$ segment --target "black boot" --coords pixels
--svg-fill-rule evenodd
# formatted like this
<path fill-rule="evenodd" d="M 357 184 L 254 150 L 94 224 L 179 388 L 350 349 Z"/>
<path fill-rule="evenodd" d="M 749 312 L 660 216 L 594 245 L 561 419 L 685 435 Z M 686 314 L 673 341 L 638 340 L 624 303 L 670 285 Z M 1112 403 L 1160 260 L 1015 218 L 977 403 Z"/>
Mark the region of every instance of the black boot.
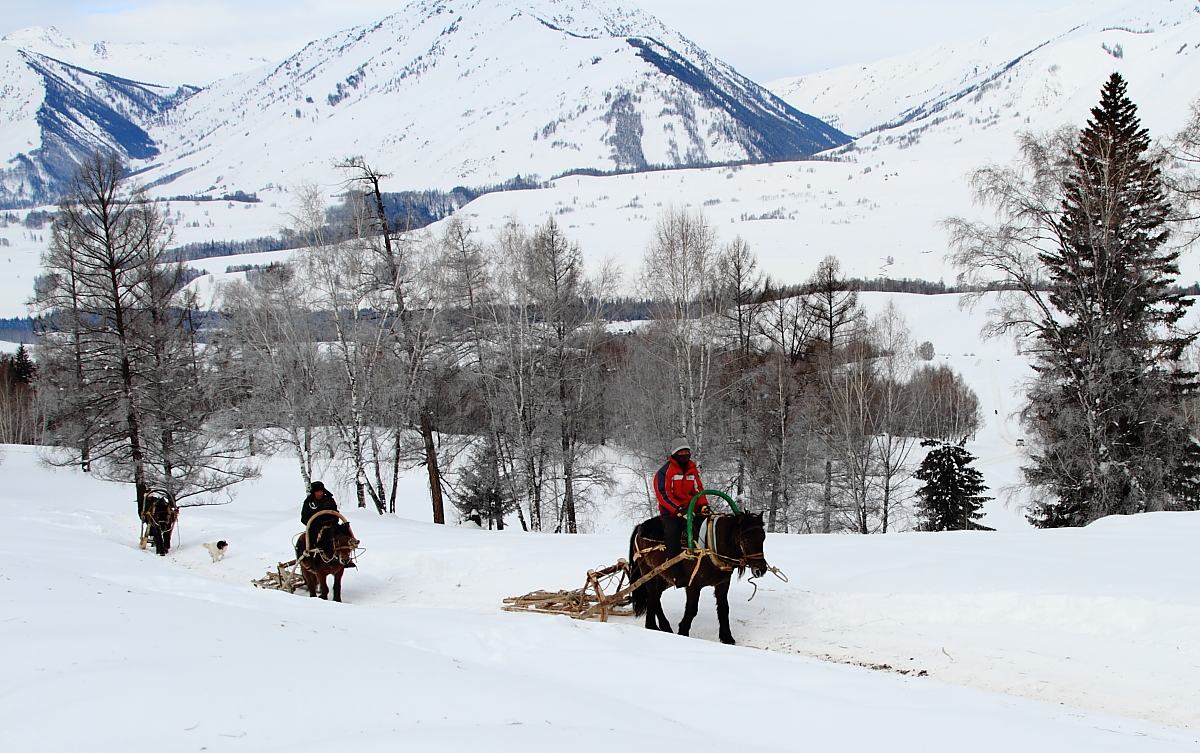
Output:
<path fill-rule="evenodd" d="M 685 521 L 675 516 L 662 515 L 665 552 L 667 562 L 681 554 L 683 547 L 682 539 L 684 534 Z M 689 575 L 686 561 L 679 561 L 664 573 L 673 583 L 677 588 L 686 585 Z"/>

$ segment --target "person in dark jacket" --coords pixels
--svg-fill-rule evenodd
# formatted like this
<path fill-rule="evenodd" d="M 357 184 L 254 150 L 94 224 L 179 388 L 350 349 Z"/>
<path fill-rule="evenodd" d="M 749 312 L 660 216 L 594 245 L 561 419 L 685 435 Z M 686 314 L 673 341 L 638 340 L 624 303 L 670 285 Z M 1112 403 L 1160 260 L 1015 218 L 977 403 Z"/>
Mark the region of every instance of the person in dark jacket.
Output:
<path fill-rule="evenodd" d="M 653 483 L 663 527 L 667 560 L 679 555 L 682 551 L 682 539 L 689 504 L 694 495 L 704 489 L 696 463 L 691 459 L 690 443 L 681 436 L 672 442 L 669 458 L 655 475 Z M 682 562 L 673 566 L 671 574 L 677 586 L 685 584 L 688 577 L 687 564 Z M 707 498 L 697 500 L 697 513 L 703 516 L 708 516 Z"/>
<path fill-rule="evenodd" d="M 313 481 L 310 485 L 310 492 L 302 504 L 300 520 L 305 525 L 307 530 L 310 519 L 317 513 L 321 511 L 338 511 L 338 506 L 333 496 L 325 487 L 321 481 Z M 340 521 L 335 516 L 321 516 L 314 523 L 312 528 L 309 532 L 310 542 L 314 543 L 319 540 L 321 530 Z"/>

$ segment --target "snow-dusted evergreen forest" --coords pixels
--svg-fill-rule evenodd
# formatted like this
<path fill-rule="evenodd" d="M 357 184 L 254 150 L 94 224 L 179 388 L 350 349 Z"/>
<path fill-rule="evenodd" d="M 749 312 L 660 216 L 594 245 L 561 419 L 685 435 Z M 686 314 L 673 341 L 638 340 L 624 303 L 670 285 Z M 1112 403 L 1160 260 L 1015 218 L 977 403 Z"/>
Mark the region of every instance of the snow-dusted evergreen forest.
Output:
<path fill-rule="evenodd" d="M 213 55 L 208 76 L 193 61 L 207 53 L 163 44 L 80 42 L 53 28 L 24 29 L 0 40 L 0 469 L 11 479 L 0 505 L 18 534 L 0 545 L 7 709 L 0 713 L 0 748 L 48 750 L 611 749 L 1194 750 L 1200 717 L 1200 10 L 1170 0 L 1057 13 L 984 39 L 760 85 L 644 11 L 604 0 L 414 2 L 378 22 L 330 34 L 282 60 Z M 500 611 L 504 597 L 580 587 L 591 570 L 643 555 L 629 532 L 658 512 L 655 475 L 681 441 L 697 460 L 704 487 L 727 493 L 747 514 L 709 528 L 710 561 L 735 569 L 728 605 L 704 599 L 688 639 L 619 613 L 602 623 Z M 322 535 L 347 535 L 355 563 L 339 579 L 343 605 L 255 587 L 303 570 L 298 556 L 342 570 L 348 556 Z M 330 494 L 353 532 L 306 523 Z M 686 608 L 682 589 L 662 597 L 672 626 Z M 669 704 L 703 678 L 703 697 Z"/>

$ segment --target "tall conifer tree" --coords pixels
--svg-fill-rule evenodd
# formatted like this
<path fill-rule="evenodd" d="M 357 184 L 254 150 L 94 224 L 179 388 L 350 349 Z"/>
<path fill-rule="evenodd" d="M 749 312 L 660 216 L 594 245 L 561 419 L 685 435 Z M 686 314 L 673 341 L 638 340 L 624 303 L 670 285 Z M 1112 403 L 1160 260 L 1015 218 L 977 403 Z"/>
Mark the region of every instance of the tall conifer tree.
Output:
<path fill-rule="evenodd" d="M 1196 335 L 1182 333 L 1176 326 L 1191 303 L 1175 288 L 1179 251 L 1167 247 L 1169 207 L 1158 162 L 1121 77 L 1114 73 L 1103 88 L 1101 100 L 1079 137 L 1063 187 L 1061 212 L 1051 227 L 1057 247 L 1039 255 L 1050 284 L 1049 299 L 1057 313 L 1037 326 L 1036 381 L 1023 420 L 1039 441 L 1025 472 L 1027 480 L 1047 493 L 1030 509 L 1029 520 L 1042 527 L 1082 525 L 1105 515 L 1164 509 L 1194 509 L 1197 503 L 1200 451 L 1180 417 L 1180 401 L 1197 390 L 1196 374 L 1180 368 L 1180 357 Z"/>
<path fill-rule="evenodd" d="M 980 471 L 970 466 L 975 457 L 962 446 L 926 439 L 921 445 L 933 447 L 914 474 L 915 478 L 925 483 L 916 492 L 921 520 L 920 530 L 931 531 L 964 530 L 980 527 L 975 523 L 982 515 L 982 504 L 990 498 L 982 495 L 987 489 Z"/>

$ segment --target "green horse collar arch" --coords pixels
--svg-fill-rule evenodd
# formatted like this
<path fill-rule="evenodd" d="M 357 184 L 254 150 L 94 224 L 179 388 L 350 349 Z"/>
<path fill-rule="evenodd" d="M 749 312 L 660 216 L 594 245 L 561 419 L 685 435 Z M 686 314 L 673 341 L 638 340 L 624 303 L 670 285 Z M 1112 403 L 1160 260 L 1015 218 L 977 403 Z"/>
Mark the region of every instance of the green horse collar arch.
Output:
<path fill-rule="evenodd" d="M 705 489 L 695 494 L 689 503 L 687 514 L 687 534 L 688 550 L 695 550 L 694 531 L 694 513 L 696 502 L 702 497 L 709 495 L 718 496 L 726 501 L 734 513 L 741 513 L 742 511 L 736 501 L 727 494 L 721 491 L 710 489 Z"/>

